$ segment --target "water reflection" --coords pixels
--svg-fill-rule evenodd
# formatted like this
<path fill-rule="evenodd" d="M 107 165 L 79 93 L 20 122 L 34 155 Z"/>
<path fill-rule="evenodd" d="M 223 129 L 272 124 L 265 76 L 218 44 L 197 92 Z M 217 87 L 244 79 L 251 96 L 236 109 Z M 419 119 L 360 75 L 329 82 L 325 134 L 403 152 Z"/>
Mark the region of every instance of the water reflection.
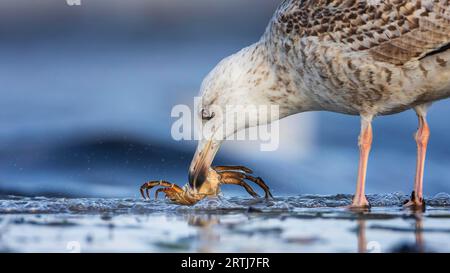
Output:
<path fill-rule="evenodd" d="M 366 220 L 364 219 L 358 219 L 357 230 L 357 239 L 358 245 L 357 247 L 358 253 L 365 253 L 367 252 L 367 248 L 366 229 Z"/>
<path fill-rule="evenodd" d="M 356 226 L 355 231 L 357 244 L 355 251 L 359 253 L 403 252 L 417 252 L 422 253 L 426 251 L 424 235 L 424 213 L 420 211 L 416 211 L 403 215 L 399 215 L 395 217 L 389 214 L 372 214 L 369 212 L 361 212 L 348 218 L 356 219 Z M 227 220 L 229 215 L 213 214 L 188 214 L 183 218 L 189 226 L 195 227 L 197 240 L 195 251 L 204 252 L 214 252 L 227 237 L 227 233 L 237 233 L 240 235 L 251 237 L 256 234 L 264 234 L 273 236 L 275 228 L 259 227 L 250 231 L 238 228 L 240 226 L 246 226 L 253 220 L 259 221 L 260 216 L 239 218 L 236 222 Z M 320 236 L 312 235 L 305 231 L 299 231 L 294 238 L 285 238 L 284 242 L 293 247 L 294 252 L 301 251 L 306 246 L 310 247 L 320 244 L 328 244 L 327 240 L 323 240 Z M 397 242 L 390 240 L 385 240 L 379 241 L 374 238 L 379 237 L 378 230 L 381 228 L 385 232 L 391 233 L 406 232 L 413 235 L 414 240 Z M 402 217 L 406 221 L 414 221 L 411 228 L 405 228 L 396 225 L 390 226 L 378 226 L 372 222 L 390 219 L 394 220 Z M 280 222 L 279 234 L 287 232 L 287 228 L 281 228 L 282 224 Z M 308 224 L 310 219 L 303 219 L 301 225 Z M 286 218 L 280 218 L 275 216 L 273 219 L 282 220 L 286 220 Z M 332 223 L 335 219 L 329 218 L 326 222 Z M 286 217 L 298 220 L 298 217 Z M 314 240 L 307 240 L 304 238 L 314 238 Z M 262 217 L 266 220 L 272 217 Z"/>
<path fill-rule="evenodd" d="M 220 224 L 220 220 L 218 215 L 208 214 L 204 215 L 194 214 L 188 214 L 187 217 L 187 222 L 189 226 L 193 226 L 197 228 L 198 246 L 196 251 L 201 252 L 213 252 L 212 246 L 216 243 L 220 241 L 220 234 L 216 231 L 216 226 Z"/>
<path fill-rule="evenodd" d="M 423 217 L 424 217 L 422 212 L 418 211 L 419 212 L 415 212 L 413 215 L 415 219 L 415 243 L 417 251 L 418 252 L 422 253 L 425 252 L 425 245 L 423 231 Z"/>
<path fill-rule="evenodd" d="M 83 252 L 115 251 L 164 252 L 355 252 L 365 253 L 388 252 L 450 252 L 449 234 L 450 214 L 447 206 L 433 207 L 424 213 L 402 210 L 399 203 L 389 207 L 375 207 L 372 211 L 358 214 L 344 209 L 338 205 L 350 201 L 348 197 L 299 196 L 282 198 L 270 203 L 265 202 L 249 205 L 249 199 L 241 199 L 225 200 L 221 206 L 208 207 L 210 203 L 188 208 L 176 206 L 164 201 L 143 201 L 139 199 L 70 199 L 26 198 L 12 197 L 0 200 L 0 252 L 13 250 L 18 252 L 45 251 L 65 251 L 67 242 L 77 241 L 81 243 Z"/>
<path fill-rule="evenodd" d="M 423 223 L 424 215 L 422 211 L 414 211 L 409 215 L 414 221 L 414 227 L 413 231 L 415 240 L 413 244 L 406 242 L 402 243 L 398 246 L 393 248 L 391 252 L 417 252 L 421 253 L 425 252 L 425 247 L 424 232 Z M 357 253 L 378 253 L 382 252 L 381 245 L 378 241 L 368 241 L 367 236 L 367 221 L 369 218 L 368 214 L 360 213 L 357 217 L 357 225 L 356 229 L 357 239 Z"/>

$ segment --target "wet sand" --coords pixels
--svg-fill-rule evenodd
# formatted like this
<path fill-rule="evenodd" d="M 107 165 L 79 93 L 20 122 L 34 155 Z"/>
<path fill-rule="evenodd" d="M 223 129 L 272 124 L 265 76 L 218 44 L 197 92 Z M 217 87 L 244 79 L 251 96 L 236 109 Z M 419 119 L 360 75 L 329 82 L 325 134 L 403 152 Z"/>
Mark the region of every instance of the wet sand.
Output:
<path fill-rule="evenodd" d="M 429 199 L 426 212 L 413 212 L 402 208 L 401 204 L 407 196 L 400 193 L 368 196 L 373 208 L 367 212 L 351 212 L 344 208 L 351 200 L 351 195 L 338 195 L 328 196 L 306 195 L 287 197 L 277 197 L 271 201 L 221 197 L 203 201 L 192 207 L 177 206 L 166 201 L 144 201 L 140 199 L 97 199 L 31 198 L 8 196 L 0 199 L 0 252 L 214 252 L 450 252 L 450 194 L 439 194 Z"/>

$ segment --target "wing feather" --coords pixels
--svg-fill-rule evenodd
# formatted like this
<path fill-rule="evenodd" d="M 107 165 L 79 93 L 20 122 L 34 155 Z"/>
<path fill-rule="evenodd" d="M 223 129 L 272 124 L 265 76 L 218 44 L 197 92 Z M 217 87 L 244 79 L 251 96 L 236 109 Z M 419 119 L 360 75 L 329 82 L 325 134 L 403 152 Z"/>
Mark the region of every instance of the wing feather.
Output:
<path fill-rule="evenodd" d="M 314 39 L 320 42 L 331 42 L 348 51 L 366 51 L 371 57 L 377 61 L 385 62 L 397 65 L 403 65 L 408 62 L 420 59 L 435 51 L 450 45 L 450 0 L 313 0 L 285 0 L 280 5 L 274 16 L 266 34 L 273 43 L 282 40 Z"/>

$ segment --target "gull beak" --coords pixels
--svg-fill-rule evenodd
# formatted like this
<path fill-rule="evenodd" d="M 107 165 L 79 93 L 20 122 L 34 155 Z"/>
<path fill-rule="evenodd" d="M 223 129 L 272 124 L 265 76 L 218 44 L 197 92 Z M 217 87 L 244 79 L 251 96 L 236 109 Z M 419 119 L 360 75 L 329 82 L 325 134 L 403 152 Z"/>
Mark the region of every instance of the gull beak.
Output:
<path fill-rule="evenodd" d="M 200 140 L 196 151 L 193 159 L 190 166 L 189 171 L 189 183 L 192 188 L 198 190 L 206 180 L 208 175 L 209 169 L 217 152 L 219 149 L 221 144 L 219 141 L 209 140 Z"/>

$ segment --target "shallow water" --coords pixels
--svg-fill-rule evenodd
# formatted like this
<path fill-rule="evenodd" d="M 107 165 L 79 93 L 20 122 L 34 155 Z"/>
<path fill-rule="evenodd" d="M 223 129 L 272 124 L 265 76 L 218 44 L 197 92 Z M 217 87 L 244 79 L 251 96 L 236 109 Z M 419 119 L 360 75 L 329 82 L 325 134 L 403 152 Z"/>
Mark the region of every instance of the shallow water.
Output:
<path fill-rule="evenodd" d="M 164 200 L 144 201 L 140 199 L 95 199 L 29 198 L 10 196 L 0 199 L 0 251 L 5 252 L 97 252 L 101 251 L 116 252 L 384 252 L 415 251 L 450 252 L 450 195 L 442 193 L 428 199 L 428 206 L 425 213 L 401 209 L 401 204 L 407 196 L 400 193 L 368 196 L 373 207 L 370 212 L 351 212 L 342 207 L 350 203 L 351 195 L 338 195 L 328 196 L 306 195 L 287 197 L 277 197 L 272 201 L 220 197 L 203 201 L 192 207 L 177 206 Z"/>

